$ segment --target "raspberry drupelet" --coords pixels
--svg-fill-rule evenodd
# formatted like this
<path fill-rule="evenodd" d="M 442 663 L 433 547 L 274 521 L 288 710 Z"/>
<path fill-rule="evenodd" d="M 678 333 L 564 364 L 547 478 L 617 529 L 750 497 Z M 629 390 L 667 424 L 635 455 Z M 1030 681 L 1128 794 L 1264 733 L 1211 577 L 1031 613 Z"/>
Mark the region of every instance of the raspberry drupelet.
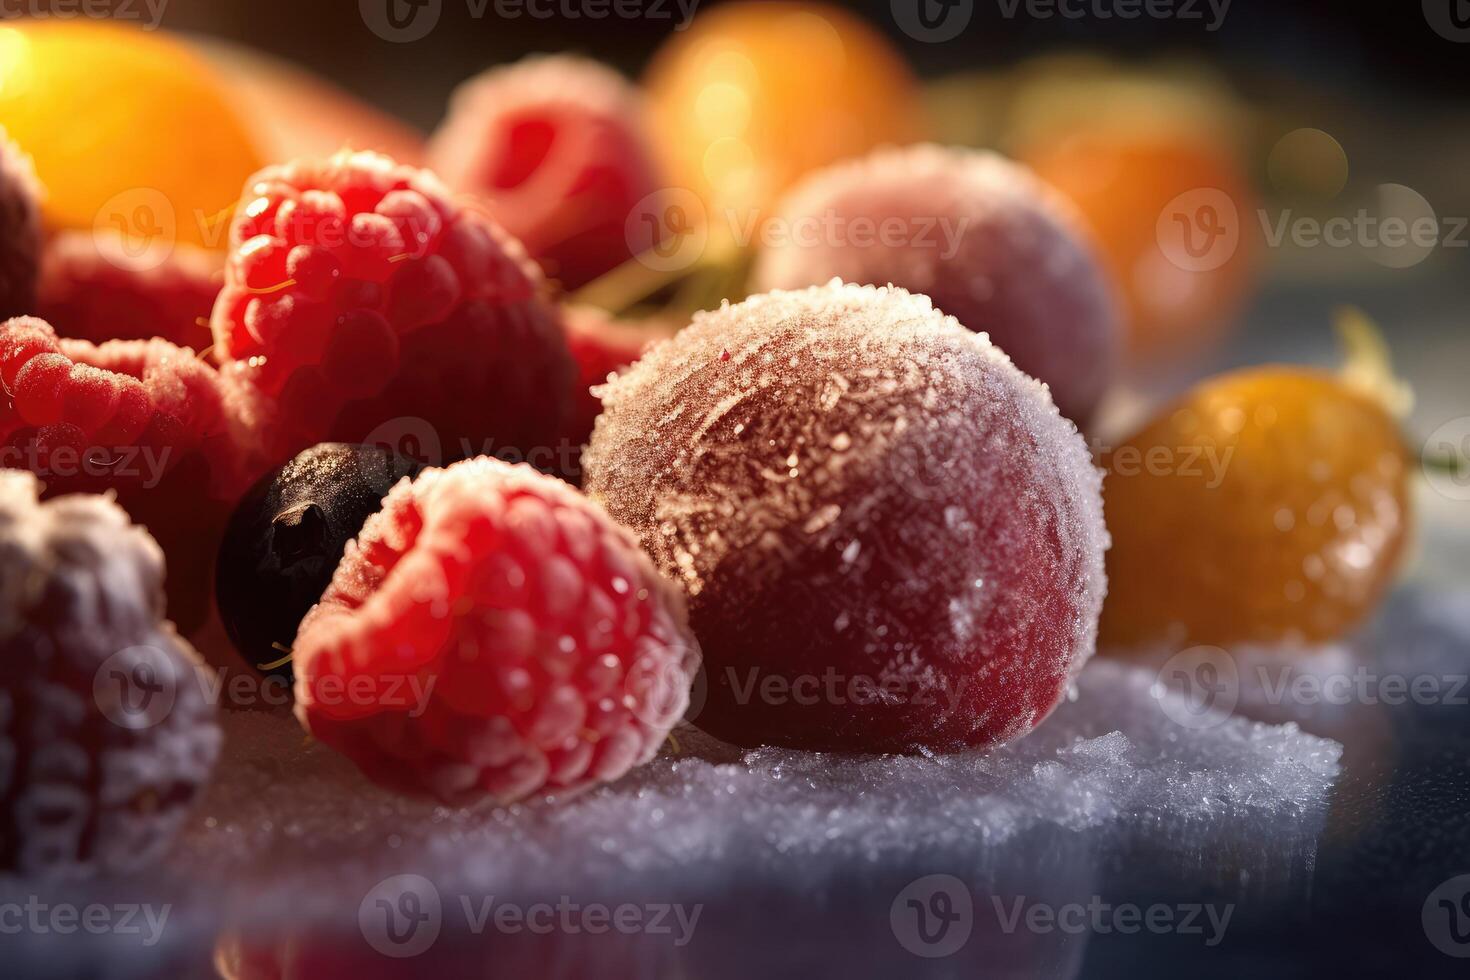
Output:
<path fill-rule="evenodd" d="M 626 225 L 643 199 L 662 188 L 647 136 L 641 99 L 635 87 L 607 66 L 582 58 L 567 56 L 533 56 L 513 65 L 492 69 L 462 85 L 453 96 L 449 114 L 430 145 L 431 167 L 456 189 L 483 196 L 492 214 L 565 289 L 574 290 L 632 258 Z"/>
<path fill-rule="evenodd" d="M 935 306 L 973 331 L 986 333 L 1021 370 L 1047 384 L 1061 413 L 1084 427 L 1109 385 L 1123 340 L 1118 304 L 1081 219 L 1069 202 L 1023 167 L 993 153 L 926 145 L 882 150 L 809 176 L 781 202 L 778 220 L 793 230 L 784 242 L 761 253 L 753 277 L 754 290 L 797 288 L 824 283 L 833 277 L 870 285 L 892 284 L 930 297 Z"/>
<path fill-rule="evenodd" d="M 693 323 L 601 390 L 605 406 L 584 459 L 587 493 L 639 536 L 660 570 L 680 582 L 689 596 L 691 624 L 704 652 L 708 701 L 693 723 L 736 744 L 862 751 L 952 750 L 994 744 L 1025 734 L 1051 712 L 1094 649 L 1099 610 L 1105 590 L 1100 476 L 1076 427 L 1058 413 L 1043 386 L 1018 371 L 1000 350 L 905 290 L 834 284 L 800 291 L 777 291 L 695 316 Z"/>
<path fill-rule="evenodd" d="M 247 484 L 252 458 L 215 372 L 191 351 L 160 340 L 118 340 L 99 344 L 59 337 L 47 322 L 24 316 L 0 324 L 0 377 L 8 399 L 0 408 L 0 448 L 5 466 L 29 469 L 44 480 L 47 494 L 112 491 L 133 519 L 148 528 L 169 557 L 169 614 L 186 633 L 202 622 L 208 610 L 212 561 L 230 506 Z"/>
<path fill-rule="evenodd" d="M 233 224 L 224 286 L 211 317 L 216 349 L 228 386 L 248 388 L 263 399 L 270 462 L 279 463 L 318 441 L 362 442 L 392 420 L 421 419 L 432 427 L 447 458 L 513 451 L 520 455 L 554 443 L 569 405 L 573 367 L 555 311 L 546 298 L 540 272 L 518 244 L 475 207 L 454 199 L 432 174 L 373 153 L 341 153 L 327 160 L 304 160 L 266 169 L 252 178 Z"/>
<path fill-rule="evenodd" d="M 699 655 L 678 589 L 658 575 L 633 538 L 597 506 L 567 485 L 528 467 L 477 457 L 397 484 L 346 551 L 322 600 L 303 620 L 293 648 L 298 717 L 314 736 L 348 755 L 371 779 L 397 790 L 459 804 L 485 799 L 501 803 L 612 779 L 651 757 L 685 710 Z"/>
<path fill-rule="evenodd" d="M 41 504 L 38 481 L 29 472 L 0 471 L 0 593 L 6 627 L 0 645 L 6 668 L 0 675 L 0 827 L 0 868 L 25 874 L 119 872 L 136 869 L 161 856 L 210 775 L 221 741 L 196 654 L 163 617 L 163 556 L 158 546 L 107 497 L 69 494 Z"/>

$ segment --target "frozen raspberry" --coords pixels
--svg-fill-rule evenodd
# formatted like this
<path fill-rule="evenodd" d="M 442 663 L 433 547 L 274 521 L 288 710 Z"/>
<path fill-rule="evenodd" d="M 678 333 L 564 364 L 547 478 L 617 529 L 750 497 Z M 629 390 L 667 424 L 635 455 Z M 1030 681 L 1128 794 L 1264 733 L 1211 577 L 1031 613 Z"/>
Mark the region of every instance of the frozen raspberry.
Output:
<path fill-rule="evenodd" d="M 808 178 L 783 201 L 776 220 L 786 232 L 781 245 L 762 252 L 752 279 L 755 290 L 795 288 L 825 283 L 834 276 L 849 282 L 877 285 L 893 284 L 930 297 L 935 306 L 1002 348 L 1019 368 L 1047 384 L 1061 413 L 1085 426 L 1111 380 L 1121 338 L 1116 300 L 1072 206 L 1023 167 L 990 153 L 923 145 L 879 151 L 864 159 L 837 165 Z"/>
<path fill-rule="evenodd" d="M 121 340 L 98 344 L 58 337 L 49 323 L 25 316 L 0 323 L 0 377 L 9 400 L 0 409 L 0 464 L 32 471 L 43 479 L 48 494 L 114 491 L 120 504 L 161 543 L 170 560 L 169 610 L 176 623 L 187 633 L 207 615 L 213 557 L 231 504 L 245 486 L 247 459 L 223 400 L 218 374 L 191 351 L 160 340 Z"/>
<path fill-rule="evenodd" d="M 213 767 L 221 739 L 195 653 L 163 617 L 163 556 L 155 542 L 110 500 L 95 495 L 73 495 L 38 503 L 39 485 L 31 473 L 0 471 L 0 600 L 5 624 L 0 682 L 0 868 L 25 873 L 133 870 L 158 857 L 178 828 Z"/>
<path fill-rule="evenodd" d="M 487 217 L 453 200 L 433 175 L 370 153 L 342 153 L 326 161 L 303 161 L 266 169 L 252 179 L 232 227 L 232 250 L 212 320 L 215 343 L 229 386 L 247 386 L 267 399 L 266 429 L 273 463 L 321 441 L 368 442 L 385 423 L 419 418 L 432 429 L 446 458 L 504 452 L 527 453 L 557 438 L 569 400 L 572 365 L 555 312 L 544 297 L 541 276 L 520 247 Z"/>
<path fill-rule="evenodd" d="M 678 590 L 656 573 L 631 536 L 575 490 L 528 467 L 478 457 L 398 483 L 347 550 L 324 597 L 302 623 L 294 648 L 297 715 L 316 737 L 345 753 L 373 780 L 399 790 L 461 804 L 483 798 L 505 803 L 538 793 L 573 789 L 614 778 L 651 757 L 685 709 L 698 656 Z"/>
<path fill-rule="evenodd" d="M 574 290 L 633 257 L 625 226 L 641 200 L 661 188 L 647 137 L 641 102 L 635 88 L 614 71 L 588 59 L 564 56 L 534 56 L 511 66 L 491 70 L 464 84 L 454 95 L 448 117 L 430 144 L 431 166 L 455 188 L 484 196 L 492 213 L 565 288 Z"/>
<path fill-rule="evenodd" d="M 729 742 L 864 751 L 946 750 L 997 743 L 1025 734 L 1049 714 L 1093 650 L 1104 585 L 1100 476 L 1076 427 L 1058 414 L 1044 387 L 1018 371 L 997 347 L 934 310 L 927 298 L 896 289 L 835 284 L 792 292 L 776 291 L 703 315 L 603 390 L 604 407 L 585 457 L 588 494 L 639 536 L 659 569 L 683 583 L 707 672 L 707 704 L 692 721 Z"/>
<path fill-rule="evenodd" d="M 578 369 L 574 406 L 570 416 L 566 439 L 574 454 L 565 476 L 576 482 L 580 479 L 580 451 L 590 438 L 596 418 L 601 411 L 601 402 L 591 389 L 607 382 L 611 376 L 632 364 L 653 344 L 672 335 L 674 331 L 659 323 L 638 324 L 619 322 L 604 311 L 591 306 L 570 306 L 563 309 L 563 322 L 570 350 Z"/>
<path fill-rule="evenodd" d="M 163 339 L 178 345 L 202 349 L 212 343 L 208 320 L 222 281 L 221 263 L 213 252 L 179 243 L 162 264 L 130 254 L 122 237 L 78 232 L 62 232 L 48 245 L 43 260 L 36 314 L 55 327 L 62 336 L 100 343 L 115 339 Z"/>
<path fill-rule="evenodd" d="M 28 160 L 0 128 L 0 319 L 33 312 L 42 244 L 42 237 L 38 202 L 40 191 Z"/>

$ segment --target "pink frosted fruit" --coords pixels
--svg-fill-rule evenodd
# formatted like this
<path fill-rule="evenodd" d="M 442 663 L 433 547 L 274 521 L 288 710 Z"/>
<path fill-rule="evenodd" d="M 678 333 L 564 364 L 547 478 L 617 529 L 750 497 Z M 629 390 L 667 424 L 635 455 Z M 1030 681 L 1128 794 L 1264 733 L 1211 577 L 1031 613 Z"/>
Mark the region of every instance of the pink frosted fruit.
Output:
<path fill-rule="evenodd" d="M 929 296 L 937 307 L 1001 347 L 1020 369 L 1047 384 L 1061 413 L 1084 426 L 1110 382 L 1121 339 L 1117 301 L 1072 206 L 1028 170 L 993 153 L 922 145 L 879 151 L 861 160 L 840 164 L 810 176 L 785 198 L 770 229 L 779 233 L 760 254 L 752 279 L 755 290 L 786 289 L 823 283 L 835 276 L 848 282 L 895 285 Z"/>
<path fill-rule="evenodd" d="M 487 799 L 506 804 L 539 793 L 573 790 L 612 779 L 652 757 L 686 707 L 699 657 L 679 590 L 658 575 L 628 532 L 614 524 L 601 508 L 562 482 L 527 467 L 479 457 L 399 482 L 349 545 L 321 602 L 304 618 L 294 644 L 297 715 L 316 737 L 350 757 L 370 778 L 393 789 L 461 804 Z"/>
<path fill-rule="evenodd" d="M 862 751 L 950 750 L 994 744 L 1022 735 L 1048 716 L 1092 651 L 1105 586 L 1100 476 L 1076 427 L 1058 413 L 1043 386 L 1019 372 L 999 349 L 904 289 L 835 284 L 798 291 L 776 291 L 704 314 L 601 391 L 604 407 L 585 458 L 586 490 L 638 536 L 660 570 L 683 585 L 705 660 L 704 707 L 690 720 L 732 743 Z"/>
<path fill-rule="evenodd" d="M 614 71 L 591 60 L 566 56 L 535 56 L 510 66 L 493 69 L 464 84 L 454 94 L 448 117 L 430 144 L 430 164 L 452 187 L 484 197 L 493 216 L 567 289 L 575 289 L 632 258 L 625 225 L 642 199 L 660 189 L 658 172 L 649 149 L 640 100 L 633 86 Z"/>

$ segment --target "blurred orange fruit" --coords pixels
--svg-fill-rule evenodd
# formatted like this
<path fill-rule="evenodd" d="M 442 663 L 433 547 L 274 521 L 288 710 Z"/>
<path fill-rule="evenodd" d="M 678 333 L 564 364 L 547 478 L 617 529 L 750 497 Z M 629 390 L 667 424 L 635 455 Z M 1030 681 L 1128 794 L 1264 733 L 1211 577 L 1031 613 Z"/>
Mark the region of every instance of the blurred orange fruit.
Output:
<path fill-rule="evenodd" d="M 98 20 L 37 20 L 0 27 L 0 124 L 31 157 L 46 192 L 44 216 L 51 229 L 109 228 L 136 240 L 139 249 L 171 245 L 175 241 L 218 247 L 226 245 L 229 210 L 245 181 L 262 163 L 227 88 L 201 58 L 167 35 Z"/>
<path fill-rule="evenodd" d="M 656 56 L 645 79 L 654 134 L 661 140 L 666 169 L 676 184 L 691 191 L 716 213 L 732 208 L 740 221 L 767 205 L 794 180 L 813 169 L 887 143 L 906 143 L 926 138 L 918 83 L 903 59 L 878 32 L 848 12 L 826 4 L 743 2 L 720 6 L 698 16 L 688 31 L 675 34 Z"/>
<path fill-rule="evenodd" d="M 1343 378 L 1309 369 L 1266 367 L 1229 374 L 1204 382 L 1105 457 L 1104 503 L 1113 544 L 1107 556 L 1109 587 L 1099 630 L 1104 644 L 1133 645 L 1153 643 L 1320 642 L 1340 636 L 1370 612 L 1390 582 L 1408 530 L 1410 461 L 1394 418 L 1379 400 Z"/>

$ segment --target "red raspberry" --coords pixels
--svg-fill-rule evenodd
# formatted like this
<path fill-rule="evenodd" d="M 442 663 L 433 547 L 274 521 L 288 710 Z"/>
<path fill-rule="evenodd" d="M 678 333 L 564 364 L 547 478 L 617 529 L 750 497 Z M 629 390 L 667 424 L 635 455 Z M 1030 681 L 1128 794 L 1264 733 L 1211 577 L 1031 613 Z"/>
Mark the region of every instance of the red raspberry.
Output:
<path fill-rule="evenodd" d="M 576 289 L 633 257 L 625 226 L 643 198 L 658 191 L 661 184 L 649 147 L 639 96 L 633 86 L 611 69 L 590 60 L 565 56 L 534 56 L 512 66 L 493 69 L 464 84 L 454 94 L 447 119 L 430 144 L 431 167 L 456 189 L 483 195 L 493 214 L 566 289 Z"/>
<path fill-rule="evenodd" d="M 0 127 L 0 319 L 33 312 L 42 241 L 38 201 L 40 193 L 29 160 L 5 135 Z"/>
<path fill-rule="evenodd" d="M 47 494 L 113 491 L 128 513 L 157 537 L 171 560 L 170 612 L 183 630 L 192 630 L 208 611 L 210 573 L 219 533 L 247 478 L 246 460 L 221 391 L 218 374 L 191 351 L 160 340 L 117 340 L 98 345 L 83 340 L 59 339 L 51 326 L 38 318 L 19 317 L 0 324 L 0 377 L 9 399 L 0 409 L 0 463 L 30 470 L 45 479 Z"/>
<path fill-rule="evenodd" d="M 129 255 L 122 238 L 77 232 L 63 232 L 50 243 L 44 256 L 36 312 L 64 336 L 100 343 L 114 339 L 149 339 L 155 336 L 181 346 L 203 348 L 212 343 L 208 320 L 222 281 L 222 265 L 215 253 L 179 243 L 161 265 Z"/>
<path fill-rule="evenodd" d="M 301 161 L 264 170 L 253 178 L 231 229 L 233 249 L 212 321 L 216 347 L 231 386 L 247 386 L 269 398 L 269 449 L 276 464 L 320 441 L 363 442 L 389 421 L 418 416 L 433 428 L 448 458 L 552 444 L 566 410 L 572 366 L 555 312 L 544 297 L 541 276 L 520 247 L 485 216 L 454 201 L 433 174 L 369 153 L 342 153 L 326 161 Z"/>
<path fill-rule="evenodd" d="M 571 789 L 614 778 L 651 757 L 685 709 L 698 654 L 678 591 L 657 574 L 632 538 L 595 505 L 561 482 L 526 467 L 478 457 L 398 483 L 347 550 L 322 601 L 303 621 L 294 646 L 297 715 L 316 737 L 347 754 L 371 779 L 398 790 L 460 803 L 486 797 L 504 804 L 543 791 Z"/>
<path fill-rule="evenodd" d="M 574 395 L 574 405 L 566 431 L 566 440 L 578 455 L 590 438 L 597 417 L 602 411 L 601 399 L 590 389 L 606 383 L 610 377 L 631 365 L 651 346 L 675 332 L 659 323 L 640 325 L 616 321 L 606 312 L 591 306 L 572 306 L 563 309 L 563 324 L 572 356 L 577 365 L 578 373 Z M 573 461 L 566 476 L 580 478 L 580 463 Z"/>
<path fill-rule="evenodd" d="M 151 538 L 106 497 L 77 494 L 38 504 L 39 485 L 31 473 L 0 472 L 0 601 L 6 626 L 0 645 L 6 668 L 0 675 L 0 868 L 25 874 L 49 871 L 121 871 L 136 868 L 159 856 L 181 824 L 214 765 L 221 740 L 195 653 L 162 616 L 163 555 Z"/>

